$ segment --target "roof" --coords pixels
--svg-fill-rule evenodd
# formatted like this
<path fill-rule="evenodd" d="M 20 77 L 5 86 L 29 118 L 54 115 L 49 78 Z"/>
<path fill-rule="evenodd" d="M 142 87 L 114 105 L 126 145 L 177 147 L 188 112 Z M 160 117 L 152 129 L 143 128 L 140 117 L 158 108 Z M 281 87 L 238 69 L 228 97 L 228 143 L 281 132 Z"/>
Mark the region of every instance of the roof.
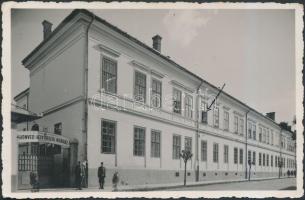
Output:
<path fill-rule="evenodd" d="M 64 19 L 50 35 L 50 36 L 41 42 L 22 62 L 23 64 L 35 53 L 48 41 L 67 23 L 76 16 L 76 15 L 81 13 L 91 17 L 93 17 L 98 21 L 114 31 L 115 31 L 123 36 L 136 43 L 144 48 L 148 50 L 152 53 L 160 57 L 176 67 L 181 70 L 194 77 L 203 83 L 204 83 L 209 86 L 216 90 L 219 90 L 219 88 L 213 85 L 192 72 L 183 67 L 168 57 L 162 54 L 151 47 L 142 42 L 115 26 L 111 24 L 105 20 L 97 16 L 91 12 L 85 9 L 75 9 Z M 224 94 L 230 98 L 237 102 L 251 111 L 256 113 L 263 117 L 264 118 L 278 126 L 280 125 L 268 117 L 254 109 L 227 93 L 223 91 L 222 94 Z"/>
<path fill-rule="evenodd" d="M 35 113 L 29 111 L 21 107 L 17 106 L 13 104 L 11 106 L 11 121 L 16 123 L 20 123 L 28 121 L 30 121 L 41 118 L 43 116 L 38 115 Z"/>
<path fill-rule="evenodd" d="M 16 101 L 20 98 L 30 92 L 29 91 L 30 88 L 28 88 L 24 90 L 15 96 L 14 99 Z"/>

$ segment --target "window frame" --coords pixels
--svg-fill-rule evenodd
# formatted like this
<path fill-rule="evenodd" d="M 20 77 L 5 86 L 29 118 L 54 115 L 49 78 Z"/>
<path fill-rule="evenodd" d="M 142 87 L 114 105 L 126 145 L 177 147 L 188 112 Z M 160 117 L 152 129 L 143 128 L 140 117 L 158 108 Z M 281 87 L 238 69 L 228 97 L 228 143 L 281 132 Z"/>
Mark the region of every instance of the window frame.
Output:
<path fill-rule="evenodd" d="M 213 163 L 219 163 L 219 144 L 214 142 L 213 145 Z"/>
<path fill-rule="evenodd" d="M 101 79 L 100 88 L 104 90 L 107 93 L 117 94 L 117 87 L 118 71 L 118 61 L 108 56 L 102 55 L 101 56 Z M 104 60 L 107 60 L 114 63 L 115 65 L 115 73 L 116 71 L 115 78 L 115 85 L 114 90 L 115 90 L 114 92 L 110 91 L 109 91 L 108 87 L 105 86 L 106 80 L 104 80 L 105 76 L 104 78 Z M 108 82 L 107 85 L 108 86 L 109 86 Z M 108 72 L 109 74 L 111 73 L 109 72 Z"/>
<path fill-rule="evenodd" d="M 225 110 L 224 111 L 224 129 L 225 131 L 229 131 L 229 122 L 230 120 L 229 111 Z"/>
<path fill-rule="evenodd" d="M 104 119 L 102 117 L 101 122 L 101 153 L 104 154 L 116 154 L 116 144 L 117 128 L 117 122 L 112 120 Z M 110 147 L 111 149 L 111 151 L 104 151 L 104 147 L 103 142 L 104 142 L 103 133 L 103 122 L 110 123 L 114 124 L 114 135 L 111 135 L 107 134 L 108 137 L 111 137 L 111 140 L 109 141 L 112 141 L 113 138 L 113 142 L 114 147 Z M 111 143 L 109 143 L 111 144 L 113 143 Z"/>
<path fill-rule="evenodd" d="M 184 109 L 185 107 L 184 115 L 187 119 L 188 118 L 192 119 L 193 117 L 193 96 L 189 94 L 185 93 L 184 102 Z"/>
<path fill-rule="evenodd" d="M 181 135 L 175 134 L 173 134 L 172 149 L 172 154 L 173 152 L 172 157 L 175 161 L 176 160 L 180 159 L 180 155 L 182 146 L 182 142 L 181 137 L 182 139 Z M 174 139 L 175 137 L 179 138 L 179 145 L 178 145 L 174 143 Z M 176 150 L 179 149 L 179 151 Z M 175 153 L 176 151 L 176 155 Z"/>
<path fill-rule="evenodd" d="M 224 163 L 228 164 L 229 162 L 229 145 L 224 145 Z"/>
<path fill-rule="evenodd" d="M 207 140 L 201 140 L 201 161 L 206 162 L 207 162 L 208 148 Z M 204 144 L 206 145 L 203 145 Z"/>
<path fill-rule="evenodd" d="M 138 126 L 134 126 L 133 137 L 133 156 L 141 157 L 145 157 L 146 153 L 146 128 L 144 127 Z M 140 135 L 139 136 L 137 139 L 136 136 L 136 129 L 139 129 L 144 130 L 144 135 L 143 140 L 144 140 L 143 144 L 139 143 L 140 148 L 142 144 L 143 149 L 142 154 L 139 154 L 137 153 L 141 151 L 141 148 L 140 151 L 136 147 L 136 139 L 140 142 L 142 141 Z"/>
<path fill-rule="evenodd" d="M 173 113 L 177 114 L 182 115 L 182 91 L 174 87 L 173 90 L 173 103 L 172 101 L 173 105 Z M 180 101 L 179 103 L 179 107 L 177 111 L 176 109 L 175 103 L 176 101 L 178 102 L 176 98 L 175 100 L 175 92 L 178 92 L 176 93 L 181 95 L 178 95 Z"/>
<path fill-rule="evenodd" d="M 133 97 L 136 102 L 144 103 L 144 105 L 147 101 L 147 74 L 143 72 L 138 70 L 134 70 L 134 74 L 133 87 L 134 87 L 133 90 Z M 145 78 L 145 86 L 141 86 L 137 84 L 137 75 L 143 75 Z M 136 98 L 140 97 L 139 96 L 139 94 L 137 94 L 137 87 L 139 87 L 139 89 L 144 89 L 145 90 L 144 93 L 144 101 L 142 101 Z M 139 91 L 140 94 L 140 90 Z"/>
<path fill-rule="evenodd" d="M 151 79 L 151 96 L 150 98 L 151 106 L 155 108 L 162 108 L 162 81 L 153 77 Z M 155 83 L 160 84 L 160 93 L 157 92 L 159 91 L 154 91 L 153 86 L 154 82 L 157 82 Z M 160 96 L 159 101 L 159 106 L 155 106 L 154 104 L 154 100 L 156 100 L 154 96 L 155 94 Z M 155 87 L 158 88 L 158 86 Z"/>
<path fill-rule="evenodd" d="M 151 132 L 151 157 L 154 158 L 160 158 L 161 156 L 161 131 L 152 129 Z M 159 140 L 157 141 L 153 140 L 153 135 L 154 134 L 158 135 Z M 158 148 L 153 148 L 153 147 L 157 147 Z M 156 136 L 154 137 L 155 139 L 156 137 Z"/>

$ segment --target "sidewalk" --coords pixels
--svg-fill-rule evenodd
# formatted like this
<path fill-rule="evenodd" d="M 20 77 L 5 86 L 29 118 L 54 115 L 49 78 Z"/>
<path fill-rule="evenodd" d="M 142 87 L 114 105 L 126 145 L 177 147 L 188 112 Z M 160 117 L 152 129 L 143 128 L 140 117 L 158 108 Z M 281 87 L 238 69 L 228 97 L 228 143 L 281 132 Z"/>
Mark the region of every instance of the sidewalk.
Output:
<path fill-rule="evenodd" d="M 184 186 L 183 187 L 183 183 L 175 183 L 157 184 L 135 185 L 124 185 L 126 186 L 119 185 L 118 187 L 118 191 L 124 192 L 131 191 L 129 192 L 136 191 L 152 191 L 163 190 L 179 188 L 197 186 L 204 186 L 216 184 L 238 183 L 239 182 L 248 182 L 248 180 L 244 179 L 235 179 L 233 180 L 227 180 L 207 181 L 193 182 L 189 182 L 185 183 L 188 185 Z M 74 192 L 72 191 L 79 192 L 112 192 L 112 185 L 107 185 L 109 186 L 105 186 L 103 190 L 99 189 L 98 187 L 94 187 L 84 188 L 82 190 L 78 190 L 74 188 L 58 188 L 40 189 L 39 193 L 40 192 L 48 192 L 52 191 L 61 192 Z M 278 177 L 272 177 L 270 178 L 252 178 L 251 181 L 261 181 L 268 180 L 279 179 Z M 280 179 L 284 179 L 289 178 L 287 177 L 281 177 Z M 19 190 L 18 192 L 22 192 L 26 190 Z M 288 177 L 290 178 L 294 178 L 296 177 Z"/>
<path fill-rule="evenodd" d="M 236 183 L 239 182 L 248 182 L 248 179 L 235 179 L 231 180 L 226 180 L 208 181 L 192 182 L 188 182 L 187 181 L 186 186 L 183 185 L 183 183 L 177 183 L 157 184 L 138 185 L 122 186 L 118 187 L 119 191 L 151 191 L 162 190 L 178 188 L 185 187 L 200 186 L 210 185 L 217 184 Z M 270 178 L 253 178 L 249 181 L 261 181 L 266 180 L 279 179 L 278 177 L 272 177 Z M 287 177 L 281 177 L 280 179 L 284 179 L 289 178 Z M 296 177 L 288 177 L 290 178 L 294 178 Z"/>

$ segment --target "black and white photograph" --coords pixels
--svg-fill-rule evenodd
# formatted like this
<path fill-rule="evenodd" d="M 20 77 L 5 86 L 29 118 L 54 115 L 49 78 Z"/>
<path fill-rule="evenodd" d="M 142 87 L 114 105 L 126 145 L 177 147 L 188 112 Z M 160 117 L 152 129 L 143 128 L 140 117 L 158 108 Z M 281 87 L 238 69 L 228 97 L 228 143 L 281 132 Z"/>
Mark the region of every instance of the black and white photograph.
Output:
<path fill-rule="evenodd" d="M 169 3 L 165 4 L 137 3 L 84 4 L 71 2 L 66 4 L 11 2 L 2 5 L 3 19 L 2 74 L 3 78 L 2 95 L 3 134 L 2 157 L 3 161 L 2 188 L 4 196 L 17 198 L 60 197 L 176 197 L 298 197 L 303 196 L 303 87 L 302 83 L 303 31 L 303 6 L 298 4 L 217 4 Z"/>

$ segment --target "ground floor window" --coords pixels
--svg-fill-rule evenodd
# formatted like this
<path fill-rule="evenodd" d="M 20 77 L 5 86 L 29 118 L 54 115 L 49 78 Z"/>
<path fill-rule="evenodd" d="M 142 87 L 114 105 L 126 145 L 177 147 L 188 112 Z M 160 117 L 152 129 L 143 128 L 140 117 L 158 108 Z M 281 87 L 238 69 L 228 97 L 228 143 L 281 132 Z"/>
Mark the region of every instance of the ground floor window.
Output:
<path fill-rule="evenodd" d="M 173 138 L 173 159 L 178 159 L 180 158 L 181 144 L 181 136 L 179 135 L 174 135 Z"/>
<path fill-rule="evenodd" d="M 201 141 L 201 160 L 203 161 L 207 161 L 207 141 Z"/>
<path fill-rule="evenodd" d="M 240 149 L 240 154 L 239 157 L 240 155 L 239 161 L 240 159 L 240 164 L 243 164 L 243 149 Z"/>
<path fill-rule="evenodd" d="M 135 127 L 134 130 L 134 155 L 137 156 L 144 156 L 145 154 L 145 128 L 139 127 Z"/>
<path fill-rule="evenodd" d="M 218 163 L 219 148 L 219 145 L 216 143 L 214 143 L 213 146 L 213 162 Z"/>
<path fill-rule="evenodd" d="M 261 163 L 262 160 L 262 156 L 260 152 L 259 154 L 259 166 L 261 166 L 262 162 Z"/>
<path fill-rule="evenodd" d="M 160 157 L 160 147 L 161 139 L 161 135 L 160 131 L 152 130 L 151 133 L 151 157 Z"/>
<path fill-rule="evenodd" d="M 115 144 L 116 126 L 116 122 L 107 120 L 102 119 L 101 136 L 101 145 L 102 143 L 101 152 L 104 153 L 115 153 Z"/>
<path fill-rule="evenodd" d="M 238 148 L 234 148 L 234 164 L 237 164 L 238 162 Z"/>
<path fill-rule="evenodd" d="M 229 146 L 228 145 L 224 145 L 224 163 L 228 163 L 229 157 Z"/>

